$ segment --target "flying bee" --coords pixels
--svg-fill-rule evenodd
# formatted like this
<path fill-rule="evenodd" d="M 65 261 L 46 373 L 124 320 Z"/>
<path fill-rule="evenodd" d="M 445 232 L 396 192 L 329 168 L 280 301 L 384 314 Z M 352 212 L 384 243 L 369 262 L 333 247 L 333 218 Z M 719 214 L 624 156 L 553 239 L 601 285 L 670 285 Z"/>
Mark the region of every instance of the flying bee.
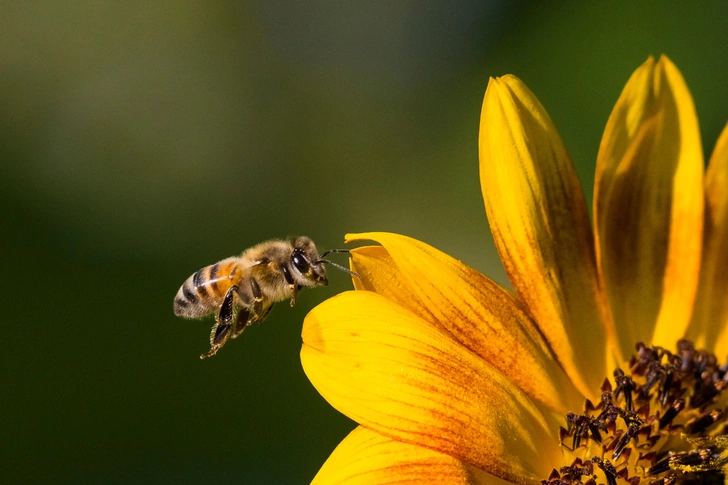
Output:
<path fill-rule="evenodd" d="M 230 339 L 239 336 L 247 326 L 254 322 L 263 322 L 276 302 L 289 299 L 292 307 L 301 288 L 328 284 L 324 265 L 328 264 L 355 276 L 359 275 L 340 265 L 324 259 L 330 253 L 349 253 L 346 249 L 329 250 L 319 255 L 314 243 L 309 237 L 301 236 L 285 240 L 270 240 L 247 249 L 238 257 L 231 257 L 201 269 L 188 278 L 181 286 L 174 300 L 174 312 L 177 316 L 194 319 L 217 313 L 210 337 L 211 350 L 200 356 L 202 360 L 213 355 Z"/>

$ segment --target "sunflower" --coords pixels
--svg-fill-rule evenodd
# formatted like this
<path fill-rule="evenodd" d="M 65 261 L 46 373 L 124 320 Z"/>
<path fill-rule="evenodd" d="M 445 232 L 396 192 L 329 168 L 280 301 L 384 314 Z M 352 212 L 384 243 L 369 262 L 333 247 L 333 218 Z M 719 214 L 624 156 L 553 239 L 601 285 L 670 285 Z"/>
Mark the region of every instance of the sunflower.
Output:
<path fill-rule="evenodd" d="M 335 296 L 313 309 L 304 321 L 301 360 L 308 378 L 328 402 L 360 425 L 340 443 L 314 479 L 314 484 L 485 483 L 607 484 L 628 483 L 723 483 L 728 444 L 726 417 L 728 366 L 720 362 L 728 353 L 728 126 L 720 136 L 706 173 L 693 100 L 678 69 L 665 57 L 649 59 L 630 77 L 607 123 L 597 159 L 592 228 L 582 190 L 561 139 L 542 105 L 520 80 L 510 75 L 488 81 L 480 124 L 480 178 L 487 215 L 501 259 L 515 291 L 509 291 L 463 263 L 419 241 L 392 233 L 347 234 L 347 242 L 368 240 L 379 244 L 351 250 L 355 290 Z"/>

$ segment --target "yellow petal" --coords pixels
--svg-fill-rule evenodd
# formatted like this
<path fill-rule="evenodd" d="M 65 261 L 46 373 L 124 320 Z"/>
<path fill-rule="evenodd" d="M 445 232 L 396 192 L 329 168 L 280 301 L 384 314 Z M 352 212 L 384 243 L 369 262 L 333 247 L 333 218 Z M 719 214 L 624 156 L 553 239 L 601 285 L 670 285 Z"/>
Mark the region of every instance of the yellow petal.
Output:
<path fill-rule="evenodd" d="M 361 275 L 361 279 L 354 278 L 355 288 L 376 292 L 408 309 L 453 337 L 464 346 L 482 357 L 527 393 L 562 414 L 569 410 L 582 407 L 584 398 L 554 359 L 538 330 L 512 294 L 475 270 L 434 248 L 414 239 L 390 233 L 365 233 L 346 236 L 347 241 L 372 240 L 383 245 L 364 247 L 352 250 L 352 268 Z"/>
<path fill-rule="evenodd" d="M 677 339 L 683 336 L 689 322 L 696 290 L 700 261 L 703 215 L 703 156 L 693 101 L 682 77 L 676 67 L 664 56 L 657 63 L 651 58 L 634 73 L 625 87 L 608 121 L 600 148 L 597 164 L 594 205 L 598 260 L 624 353 L 631 352 L 635 342 L 640 341 L 673 348 Z"/>
<path fill-rule="evenodd" d="M 329 299 L 312 310 L 304 321 L 301 359 L 305 373 L 314 386 L 333 407 L 357 422 L 383 435 L 406 443 L 415 444 L 459 459 L 504 479 L 513 481 L 538 480 L 548 474 L 561 455 L 555 433 L 557 426 L 552 415 L 547 415 L 524 393 L 486 362 L 408 310 L 373 292 L 350 291 Z"/>
<path fill-rule="evenodd" d="M 311 485 L 331 485 L 342 484 L 353 485 L 392 484 L 492 485 L 506 483 L 455 458 L 426 448 L 393 440 L 363 427 L 358 427 L 343 440 L 324 464 L 314 479 Z"/>
<path fill-rule="evenodd" d="M 606 337 L 611 328 L 605 297 L 600 285 L 595 261 L 592 232 L 584 198 L 575 172 L 561 140 L 547 113 L 535 97 L 521 81 L 512 75 L 489 81 L 482 109 L 480 128 L 480 179 L 486 210 L 495 242 L 511 282 L 544 335 L 564 368 L 584 395 L 594 398 L 606 371 Z"/>
<path fill-rule="evenodd" d="M 700 348 L 714 349 L 718 357 L 722 360 L 728 355 L 728 125 L 726 125 L 717 143 L 710 160 L 706 176 L 706 187 L 705 226 L 700 281 L 692 323 L 688 335 Z"/>

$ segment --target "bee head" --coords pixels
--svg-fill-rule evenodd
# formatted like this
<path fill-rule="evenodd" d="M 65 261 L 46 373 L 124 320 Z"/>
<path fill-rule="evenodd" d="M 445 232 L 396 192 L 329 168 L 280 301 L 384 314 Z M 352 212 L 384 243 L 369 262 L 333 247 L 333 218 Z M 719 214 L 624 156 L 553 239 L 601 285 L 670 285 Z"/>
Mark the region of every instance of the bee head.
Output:
<path fill-rule="evenodd" d="M 324 264 L 321 263 L 319 255 L 315 245 L 311 239 L 304 236 L 295 238 L 292 242 L 294 248 L 290 258 L 290 262 L 294 277 L 298 284 L 303 286 L 328 285 Z"/>
<path fill-rule="evenodd" d="M 327 251 L 319 256 L 316 246 L 310 238 L 302 236 L 292 240 L 292 244 L 294 249 L 291 256 L 291 264 L 296 280 L 304 280 L 297 282 L 303 286 L 328 285 L 325 268 L 325 264 L 331 265 L 345 272 L 357 277 L 361 277 L 358 274 L 341 265 L 325 259 L 326 256 L 331 253 L 348 253 L 349 251 L 345 249 L 336 249 Z"/>

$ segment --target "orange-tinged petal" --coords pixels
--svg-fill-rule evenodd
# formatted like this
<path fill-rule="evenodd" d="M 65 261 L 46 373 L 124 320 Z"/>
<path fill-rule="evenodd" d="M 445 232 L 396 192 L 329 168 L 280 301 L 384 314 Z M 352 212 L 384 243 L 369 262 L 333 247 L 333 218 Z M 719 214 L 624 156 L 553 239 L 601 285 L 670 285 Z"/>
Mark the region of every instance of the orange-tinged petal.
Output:
<path fill-rule="evenodd" d="M 350 433 L 337 447 L 313 480 L 312 485 L 334 485 L 341 484 L 354 485 L 389 484 L 394 485 L 419 484 L 466 485 L 497 485 L 507 483 L 451 456 L 418 446 L 397 441 L 360 426 Z"/>
<path fill-rule="evenodd" d="M 691 96 L 679 71 L 665 56 L 656 62 L 651 58 L 634 73 L 625 87 L 608 121 L 598 155 L 594 198 L 595 230 L 599 266 L 609 298 L 623 353 L 631 352 L 636 341 L 673 348 L 677 339 L 683 336 L 689 322 L 698 281 L 703 219 L 703 158 L 696 114 Z"/>
<path fill-rule="evenodd" d="M 720 360 L 728 356 L 728 125 L 726 125 L 717 143 L 710 160 L 706 176 L 706 197 L 704 238 L 699 289 L 697 294 L 693 318 L 688 336 L 697 344 L 698 348 L 705 347 L 714 350 Z"/>
<path fill-rule="evenodd" d="M 513 75 L 489 81 L 482 109 L 480 128 L 480 179 L 486 210 L 496 245 L 511 282 L 544 335 L 564 368 L 584 395 L 594 398 L 606 371 L 606 337 L 611 328 L 605 297 L 600 285 L 595 259 L 592 233 L 584 198 L 575 172 L 561 140 L 546 111 L 524 84 Z"/>
<path fill-rule="evenodd" d="M 346 241 L 373 240 L 383 245 L 358 248 L 351 251 L 352 269 L 361 275 L 361 279 L 354 278 L 355 288 L 377 292 L 411 311 L 449 334 L 466 347 L 482 357 L 530 395 L 562 414 L 571 409 L 580 408 L 584 399 L 552 356 L 543 338 L 514 296 L 491 280 L 459 261 L 426 244 L 412 238 L 390 233 L 347 234 Z"/>
<path fill-rule="evenodd" d="M 318 391 L 332 406 L 355 421 L 385 436 L 407 443 L 419 445 L 459 459 L 504 479 L 518 482 L 535 481 L 547 475 L 561 456 L 554 430 L 558 429 L 556 420 L 489 364 L 410 311 L 375 293 L 366 291 L 350 291 L 325 301 L 310 312 L 304 321 L 301 359 L 305 373 Z"/>

